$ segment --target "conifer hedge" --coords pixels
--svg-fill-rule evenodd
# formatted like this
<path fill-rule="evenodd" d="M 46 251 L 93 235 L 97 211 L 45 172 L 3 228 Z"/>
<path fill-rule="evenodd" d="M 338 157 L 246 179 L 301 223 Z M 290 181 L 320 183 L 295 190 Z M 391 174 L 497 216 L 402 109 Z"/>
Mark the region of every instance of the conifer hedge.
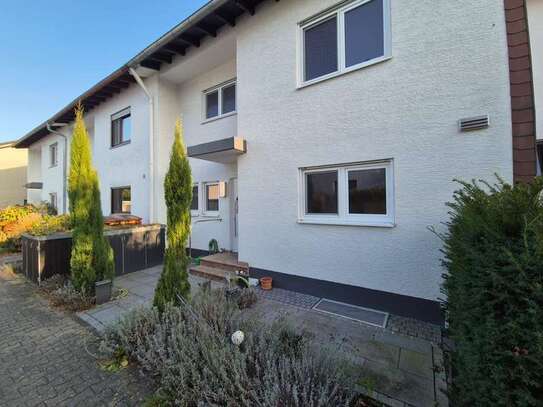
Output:
<path fill-rule="evenodd" d="M 447 296 L 446 309 L 450 333 L 455 345 L 451 357 L 453 380 L 451 395 L 452 406 L 543 406 L 543 194 L 543 179 L 537 178 L 532 184 L 511 186 L 499 180 L 496 185 L 477 183 L 462 183 L 462 188 L 454 194 L 454 201 L 450 203 L 451 217 L 444 240 L 445 265 L 447 269 L 443 291 Z"/>
<path fill-rule="evenodd" d="M 98 176 L 92 165 L 90 142 L 83 118 L 83 109 L 79 106 L 76 110 L 76 115 L 70 153 L 70 167 L 68 192 L 73 229 L 73 240 L 70 263 L 72 283 L 77 290 L 83 293 L 93 295 L 95 287 L 95 282 L 105 279 L 112 279 L 114 275 L 114 268 L 113 251 L 103 233 L 103 213 L 102 215 Z"/>
<path fill-rule="evenodd" d="M 190 284 L 188 280 L 187 268 L 189 264 L 189 259 L 186 253 L 186 245 L 190 232 L 191 222 L 190 207 L 192 199 L 192 175 L 183 140 L 181 120 L 177 120 L 175 127 L 175 136 L 170 158 L 169 168 L 164 181 L 165 197 L 167 209 L 167 247 L 165 251 L 164 267 L 155 291 L 153 304 L 162 312 L 168 304 L 180 305 L 177 294 L 187 299 L 190 293 Z"/>

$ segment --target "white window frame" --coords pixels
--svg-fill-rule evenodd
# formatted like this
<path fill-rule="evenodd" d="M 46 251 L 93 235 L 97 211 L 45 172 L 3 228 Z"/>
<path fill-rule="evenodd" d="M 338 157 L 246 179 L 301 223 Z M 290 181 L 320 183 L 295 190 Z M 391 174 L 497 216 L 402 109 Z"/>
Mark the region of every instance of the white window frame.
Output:
<path fill-rule="evenodd" d="M 198 189 L 197 202 L 198 206 L 197 210 L 195 210 L 191 209 L 191 216 L 194 217 L 198 217 L 200 213 L 200 211 L 202 207 L 201 202 L 201 198 L 200 200 L 201 195 L 200 190 L 201 192 L 201 187 L 200 183 L 193 183 L 192 188 L 197 187 Z"/>
<path fill-rule="evenodd" d="M 207 208 L 207 202 L 208 198 L 207 193 L 207 186 L 216 185 L 218 189 L 219 187 L 219 181 L 215 181 L 211 182 L 206 182 L 202 183 L 203 190 L 203 201 L 202 212 L 204 216 L 214 217 L 218 217 L 220 213 L 220 206 L 221 208 L 220 199 L 220 195 L 219 193 L 218 200 L 218 210 L 216 211 L 209 211 Z"/>
<path fill-rule="evenodd" d="M 58 142 L 56 142 L 49 145 L 49 166 L 50 168 L 55 167 L 58 165 Z M 53 153 L 52 155 L 53 150 L 53 148 L 55 152 L 54 155 L 54 162 L 53 159 Z"/>
<path fill-rule="evenodd" d="M 211 88 L 207 89 L 202 92 L 202 124 L 210 122 L 237 114 L 238 100 L 238 95 L 237 82 L 236 78 L 227 81 L 222 83 Z M 234 111 L 222 114 L 222 99 L 223 89 L 228 87 L 234 84 L 236 88 L 235 97 L 235 107 Z M 218 92 L 218 115 L 213 117 L 207 118 L 207 95 L 214 92 Z"/>
<path fill-rule="evenodd" d="M 395 219 L 394 182 L 394 168 L 392 159 L 385 160 L 321 166 L 315 167 L 305 167 L 299 168 L 299 180 L 298 184 L 299 188 L 298 223 L 333 225 L 359 226 L 380 227 L 395 227 Z M 349 213 L 349 195 L 348 172 L 358 170 L 379 169 L 384 168 L 386 172 L 386 209 L 387 213 L 385 215 L 373 214 L 353 214 Z M 321 172 L 330 172 L 337 171 L 338 177 L 338 214 L 313 214 L 307 213 L 306 175 Z"/>
<path fill-rule="evenodd" d="M 375 58 L 352 66 L 346 67 L 345 46 L 345 13 L 349 11 L 373 0 L 356 0 L 322 13 L 314 17 L 304 20 L 298 24 L 297 49 L 298 49 L 297 74 L 297 88 L 301 88 L 360 69 L 388 60 L 392 57 L 391 33 L 390 0 L 383 0 L 383 26 L 384 30 L 383 37 L 384 44 L 383 55 Z M 328 74 L 306 81 L 305 76 L 305 30 L 315 26 L 333 17 L 335 15 L 337 19 L 337 41 L 338 51 L 337 70 Z"/>

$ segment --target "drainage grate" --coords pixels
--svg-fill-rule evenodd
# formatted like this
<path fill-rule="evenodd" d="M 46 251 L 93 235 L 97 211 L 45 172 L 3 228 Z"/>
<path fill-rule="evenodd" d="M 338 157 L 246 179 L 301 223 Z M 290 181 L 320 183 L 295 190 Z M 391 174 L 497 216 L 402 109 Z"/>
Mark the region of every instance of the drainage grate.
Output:
<path fill-rule="evenodd" d="M 378 327 L 385 328 L 386 326 L 389 314 L 384 312 L 334 301 L 322 298 L 312 309 L 326 313 L 335 315 L 354 320 Z"/>

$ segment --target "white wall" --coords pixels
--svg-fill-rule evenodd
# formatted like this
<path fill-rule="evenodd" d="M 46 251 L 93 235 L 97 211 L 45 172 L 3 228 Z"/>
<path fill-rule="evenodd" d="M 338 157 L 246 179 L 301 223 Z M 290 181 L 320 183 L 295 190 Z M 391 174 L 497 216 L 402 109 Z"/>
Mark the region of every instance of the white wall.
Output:
<path fill-rule="evenodd" d="M 32 144 L 28 149 L 28 155 L 27 178 L 27 183 L 34 182 L 42 182 L 41 157 L 41 144 Z M 41 200 L 41 190 L 37 189 L 27 189 L 27 199 L 28 203 L 33 204 L 38 204 Z"/>
<path fill-rule="evenodd" d="M 134 84 L 113 98 L 101 104 L 92 111 L 94 116 L 93 155 L 93 162 L 98 172 L 100 183 L 102 207 L 104 215 L 109 215 L 111 211 L 111 187 L 131 186 L 132 214 L 142 217 L 144 222 L 149 222 L 149 203 L 150 199 L 149 188 L 149 106 L 147 97 L 143 91 L 138 85 Z M 132 126 L 131 140 L 129 144 L 111 148 L 111 115 L 130 106 Z"/>
<path fill-rule="evenodd" d="M 336 0 L 288 0 L 264 3 L 254 17 L 244 19 L 237 24 L 238 133 L 247 139 L 248 153 L 238 159 L 240 221 L 240 258 L 254 267 L 327 280 L 434 300 L 439 296 L 440 274 L 440 240 L 426 229 L 447 220 L 446 202 L 458 186 L 451 179 L 485 178 L 492 181 L 495 171 L 507 180 L 512 180 L 512 150 L 507 53 L 503 3 L 490 0 L 470 1 L 392 0 L 392 60 L 302 89 L 296 90 L 296 51 L 297 23 L 334 4 Z M 396 228 L 380 228 L 297 224 L 298 192 L 298 167 L 394 158 Z M 492 124 L 489 129 L 472 133 L 458 133 L 457 119 L 489 113 Z"/>
<path fill-rule="evenodd" d="M 185 145 L 190 146 L 224 138 L 237 136 L 237 115 L 222 118 L 211 122 L 203 123 L 202 114 L 203 102 L 202 91 L 236 77 L 235 58 L 231 60 L 217 67 L 194 77 L 178 86 L 161 78 L 158 88 L 159 120 L 157 134 L 158 140 L 158 148 L 156 194 L 158 199 L 157 210 L 157 218 L 159 222 L 166 223 L 166 212 L 163 183 L 168 168 L 170 151 L 173 141 L 173 131 L 176 118 L 182 117 L 183 121 Z M 220 210 L 216 220 L 212 220 L 201 212 L 198 216 L 193 216 L 192 239 L 192 247 L 207 250 L 209 240 L 213 238 L 217 239 L 221 248 L 231 249 L 229 222 L 230 216 L 229 197 L 220 198 L 219 206 Z M 190 159 L 191 168 L 194 182 L 198 183 L 218 181 L 228 181 L 237 174 L 237 169 L 235 164 L 228 165 L 195 159 Z M 203 189 L 201 188 L 199 197 L 203 198 Z M 203 209 L 203 199 L 199 208 Z"/>
<path fill-rule="evenodd" d="M 543 0 L 527 0 L 527 8 L 530 40 L 531 44 L 531 55 L 535 97 L 536 115 L 536 133 L 537 139 L 543 139 Z"/>

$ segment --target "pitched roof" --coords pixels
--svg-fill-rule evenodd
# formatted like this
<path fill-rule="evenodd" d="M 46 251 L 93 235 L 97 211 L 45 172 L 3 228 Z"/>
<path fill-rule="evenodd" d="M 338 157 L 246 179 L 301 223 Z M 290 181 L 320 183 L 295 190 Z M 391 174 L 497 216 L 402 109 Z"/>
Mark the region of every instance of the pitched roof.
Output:
<path fill-rule="evenodd" d="M 49 134 L 47 123 L 58 122 L 67 123 L 73 121 L 75 116 L 74 109 L 80 101 L 86 112 L 91 110 L 108 99 L 114 96 L 136 81 L 129 72 L 129 68 L 143 67 L 157 71 L 165 64 L 171 64 L 175 56 L 179 57 L 184 56 L 190 47 L 198 48 L 202 39 L 207 36 L 216 37 L 219 29 L 225 25 L 235 26 L 237 18 L 246 13 L 254 16 L 256 7 L 265 0 L 211 0 L 172 29 L 143 50 L 122 66 L 75 99 L 61 110 L 18 140 L 15 145 L 16 148 L 26 148 Z"/>

